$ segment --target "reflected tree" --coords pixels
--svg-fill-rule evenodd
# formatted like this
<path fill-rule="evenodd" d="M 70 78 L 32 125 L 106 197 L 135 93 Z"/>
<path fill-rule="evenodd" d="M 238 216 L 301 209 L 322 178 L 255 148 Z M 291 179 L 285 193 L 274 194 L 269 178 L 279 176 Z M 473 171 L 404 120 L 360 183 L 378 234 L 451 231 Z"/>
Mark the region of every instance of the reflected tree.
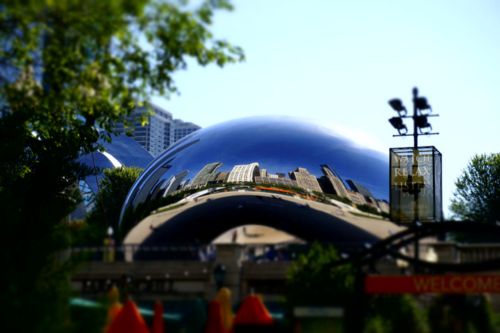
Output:
<path fill-rule="evenodd" d="M 117 241 L 120 241 L 122 237 L 118 223 L 122 206 L 129 191 L 135 181 L 139 176 L 142 171 L 142 168 L 128 167 L 104 169 L 104 178 L 99 183 L 99 191 L 96 195 L 93 208 L 86 219 L 85 230 L 81 236 L 85 237 L 81 240 L 84 244 L 89 245 L 93 244 L 97 245 L 101 245 L 102 241 L 106 234 L 107 228 L 111 227 L 117 237 Z"/>

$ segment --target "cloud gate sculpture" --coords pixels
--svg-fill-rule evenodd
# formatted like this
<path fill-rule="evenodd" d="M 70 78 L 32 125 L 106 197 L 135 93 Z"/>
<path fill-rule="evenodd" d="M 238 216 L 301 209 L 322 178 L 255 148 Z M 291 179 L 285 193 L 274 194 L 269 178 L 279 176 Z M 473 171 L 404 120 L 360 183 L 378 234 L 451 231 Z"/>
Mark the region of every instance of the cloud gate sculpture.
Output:
<path fill-rule="evenodd" d="M 331 242 L 340 245 L 372 243 L 400 229 L 385 218 L 388 212 L 388 157 L 384 154 L 356 144 L 350 139 L 318 125 L 288 118 L 256 117 L 227 122 L 197 131 L 173 145 L 150 164 L 135 183 L 127 196 L 120 219 L 125 244 L 163 245 L 173 243 L 209 243 L 227 234 L 226 240 L 230 242 L 249 242 L 285 240 L 277 230 L 298 240 Z"/>

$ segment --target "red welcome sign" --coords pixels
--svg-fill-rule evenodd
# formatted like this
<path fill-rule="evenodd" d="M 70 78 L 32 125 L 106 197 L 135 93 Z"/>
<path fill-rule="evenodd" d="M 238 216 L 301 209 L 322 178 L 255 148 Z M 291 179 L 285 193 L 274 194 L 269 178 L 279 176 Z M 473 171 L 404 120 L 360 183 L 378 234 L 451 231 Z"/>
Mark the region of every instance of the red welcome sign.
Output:
<path fill-rule="evenodd" d="M 408 293 L 412 294 L 431 293 L 455 293 L 459 294 L 472 293 L 500 293 L 500 275 L 424 275 L 402 276 L 380 276 L 367 276 L 365 279 L 365 292 L 369 294 L 401 294 Z"/>

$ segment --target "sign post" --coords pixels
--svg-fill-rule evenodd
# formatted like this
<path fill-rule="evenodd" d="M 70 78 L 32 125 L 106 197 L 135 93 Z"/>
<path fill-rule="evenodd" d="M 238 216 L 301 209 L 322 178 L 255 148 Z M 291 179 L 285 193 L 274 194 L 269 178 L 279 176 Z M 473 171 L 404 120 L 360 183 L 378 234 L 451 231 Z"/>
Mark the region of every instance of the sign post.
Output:
<path fill-rule="evenodd" d="M 417 88 L 413 88 L 412 92 L 413 96 L 413 113 L 411 116 L 407 115 L 407 110 L 400 99 L 393 99 L 389 101 L 389 105 L 398 113 L 398 116 L 390 118 L 389 121 L 399 134 L 394 136 L 404 137 L 405 136 L 412 136 L 414 142 L 412 154 L 408 154 L 411 158 L 409 161 L 407 155 L 405 166 L 396 168 L 395 171 L 405 171 L 406 174 L 401 173 L 395 178 L 391 177 L 391 185 L 390 212 L 391 220 L 395 222 L 407 221 L 403 214 L 412 215 L 412 222 L 418 233 L 418 227 L 422 221 L 421 217 L 420 202 L 420 193 L 426 184 L 423 172 L 436 169 L 433 161 L 433 169 L 428 169 L 420 160 L 420 150 L 427 147 L 418 147 L 418 135 L 431 135 L 440 134 L 432 132 L 432 127 L 428 121 L 428 117 L 436 116 L 438 115 L 431 115 L 432 109 L 428 103 L 426 98 L 419 96 Z M 399 197 L 399 202 L 394 205 L 392 195 L 393 181 L 401 185 L 397 186 L 404 192 L 409 194 L 409 197 Z M 414 244 L 414 254 L 415 258 L 414 273 L 418 273 L 419 246 L 418 237 Z M 413 121 L 413 133 L 407 133 L 408 129 L 402 120 L 410 117 Z M 431 148 L 439 154 L 439 168 L 441 165 L 441 154 L 433 147 Z M 408 198 L 412 198 L 413 205 L 410 206 Z M 434 200 L 434 215 L 436 215 L 436 203 Z M 411 171 L 405 168 L 406 165 L 411 165 Z M 391 163 L 393 159 L 392 153 L 394 149 L 391 149 Z M 441 216 L 439 219 L 434 218 L 434 221 L 441 220 Z M 436 185 L 433 179 L 433 189 Z M 439 178 L 441 174 L 440 169 L 438 174 Z M 398 163 L 403 161 L 395 159 Z M 441 200 L 441 194 L 437 197 Z M 391 164 L 391 173 L 393 171 Z"/>
<path fill-rule="evenodd" d="M 390 220 L 400 224 L 413 224 L 415 221 L 424 222 L 442 221 L 442 157 L 440 152 L 433 146 L 422 147 L 390 148 Z"/>
<path fill-rule="evenodd" d="M 427 293 L 466 294 L 489 293 L 500 293 L 500 275 L 423 275 L 401 276 L 367 276 L 365 279 L 365 292 L 368 294 L 422 294 Z"/>

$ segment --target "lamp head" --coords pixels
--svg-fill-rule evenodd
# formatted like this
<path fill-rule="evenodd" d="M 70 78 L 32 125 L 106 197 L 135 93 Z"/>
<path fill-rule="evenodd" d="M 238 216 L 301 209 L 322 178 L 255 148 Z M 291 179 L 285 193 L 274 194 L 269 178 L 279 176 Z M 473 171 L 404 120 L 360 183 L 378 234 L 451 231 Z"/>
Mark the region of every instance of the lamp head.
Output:
<path fill-rule="evenodd" d="M 405 116 L 406 116 L 407 112 L 406 108 L 405 107 L 400 99 L 395 98 L 388 101 L 389 104 L 392 108 L 394 110 L 398 113 L 400 117 Z"/>
<path fill-rule="evenodd" d="M 416 108 L 422 111 L 422 110 L 426 110 L 428 109 L 432 111 L 431 107 L 428 103 L 427 99 L 424 97 L 419 97 L 415 99 L 415 104 Z"/>
<path fill-rule="evenodd" d="M 393 127 L 397 130 L 399 134 L 406 134 L 407 132 L 407 128 L 403 121 L 401 117 L 393 117 L 389 119 L 389 121 Z"/>
<path fill-rule="evenodd" d="M 416 125 L 422 133 L 422 129 L 427 128 L 431 129 L 428 131 L 432 131 L 432 127 L 428 121 L 426 115 L 420 115 L 415 117 L 415 123 Z"/>
<path fill-rule="evenodd" d="M 389 105 L 393 108 L 393 110 L 397 111 L 398 113 L 404 111 L 406 115 L 406 109 L 401 100 L 396 98 L 388 101 Z"/>

